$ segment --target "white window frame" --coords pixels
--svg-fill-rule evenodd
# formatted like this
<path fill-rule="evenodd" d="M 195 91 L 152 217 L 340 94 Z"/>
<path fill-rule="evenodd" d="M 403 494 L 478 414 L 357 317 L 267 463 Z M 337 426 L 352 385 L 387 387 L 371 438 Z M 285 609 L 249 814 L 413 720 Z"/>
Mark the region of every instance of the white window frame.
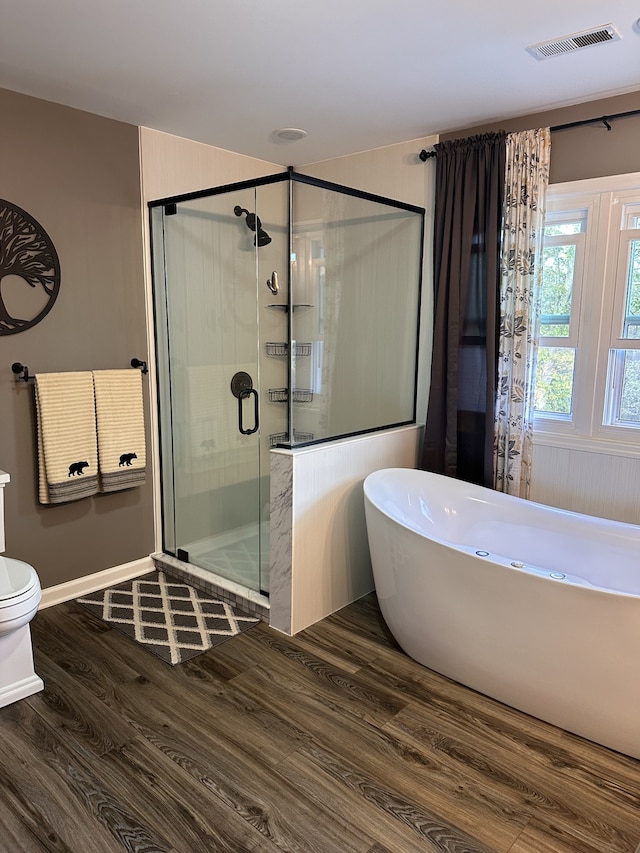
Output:
<path fill-rule="evenodd" d="M 630 453 L 640 456 L 640 429 L 635 426 L 604 423 L 605 403 L 610 375 L 608 367 L 610 349 L 640 349 L 640 339 L 621 338 L 622 329 L 619 325 L 625 308 L 627 254 L 621 243 L 629 233 L 640 239 L 640 232 L 636 229 L 622 229 L 622 215 L 626 204 L 629 215 L 640 215 L 640 173 L 629 174 L 560 184 L 550 185 L 547 192 L 547 212 L 554 214 L 579 210 L 587 210 L 585 237 L 580 278 L 575 270 L 571 320 L 577 319 L 577 333 L 570 329 L 570 338 L 539 337 L 539 346 L 576 346 L 572 414 L 570 418 L 536 413 L 534 420 L 534 443 L 611 452 Z"/>
<path fill-rule="evenodd" d="M 560 224 L 564 222 L 580 220 L 584 223 L 584 228 L 579 233 L 544 237 L 544 247 L 574 245 L 575 253 L 568 335 L 558 337 L 539 334 L 537 346 L 573 349 L 577 354 L 580 325 L 580 316 L 585 266 L 585 255 L 587 243 L 587 235 L 592 217 L 591 202 L 589 198 L 575 200 L 585 203 L 568 208 L 563 201 L 553 200 L 547 205 L 546 225 Z M 575 392 L 572 401 L 572 410 L 570 414 L 540 412 L 535 413 L 536 422 L 548 423 L 552 429 L 554 425 L 564 429 L 574 421 Z M 574 362 L 574 393 L 575 391 L 575 374 L 576 366 Z"/>

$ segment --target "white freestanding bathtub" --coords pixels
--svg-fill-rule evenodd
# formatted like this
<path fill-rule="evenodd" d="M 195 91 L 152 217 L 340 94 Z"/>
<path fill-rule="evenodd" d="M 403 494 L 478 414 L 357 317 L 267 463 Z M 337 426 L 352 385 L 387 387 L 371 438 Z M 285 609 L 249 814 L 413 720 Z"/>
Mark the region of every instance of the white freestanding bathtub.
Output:
<path fill-rule="evenodd" d="M 404 469 L 385 469 L 367 476 L 364 486 L 367 527 L 377 595 L 384 619 L 403 650 L 421 664 L 508 705 L 615 750 L 640 759 L 640 527 L 558 510 L 433 473 Z"/>

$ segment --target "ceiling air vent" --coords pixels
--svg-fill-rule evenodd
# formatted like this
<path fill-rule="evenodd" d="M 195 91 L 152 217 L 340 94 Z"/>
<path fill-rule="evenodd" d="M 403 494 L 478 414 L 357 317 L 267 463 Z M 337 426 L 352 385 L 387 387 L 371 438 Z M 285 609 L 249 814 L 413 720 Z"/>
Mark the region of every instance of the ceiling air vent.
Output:
<path fill-rule="evenodd" d="M 587 30 L 528 46 L 526 50 L 537 60 L 541 60 L 575 51 L 587 47 L 601 43 L 620 40 L 621 36 L 612 24 L 608 24 L 593 29 Z"/>

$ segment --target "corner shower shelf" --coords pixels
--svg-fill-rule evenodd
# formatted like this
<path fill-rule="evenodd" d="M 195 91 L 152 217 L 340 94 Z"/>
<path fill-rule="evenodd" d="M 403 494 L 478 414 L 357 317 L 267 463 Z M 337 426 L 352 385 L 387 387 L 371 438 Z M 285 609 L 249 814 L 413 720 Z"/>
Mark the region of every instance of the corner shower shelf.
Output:
<path fill-rule="evenodd" d="M 279 388 L 277 389 L 268 389 L 269 400 L 272 402 L 288 402 L 289 398 L 289 388 Z M 299 402 L 311 402 L 313 398 L 313 391 L 306 389 L 293 389 L 291 398 L 294 403 Z"/>
<path fill-rule="evenodd" d="M 289 346 L 287 342 L 266 342 L 265 345 L 267 355 L 272 356 L 288 356 Z M 305 342 L 296 342 L 293 343 L 293 353 L 294 357 L 309 356 L 311 353 L 312 344 Z"/>
<path fill-rule="evenodd" d="M 279 444 L 289 444 L 289 434 L 285 432 L 281 433 L 272 434 L 269 436 L 270 442 L 270 447 L 275 447 Z M 314 440 L 314 434 L 312 433 L 301 432 L 294 430 L 293 435 L 293 439 L 294 443 L 306 442 Z"/>

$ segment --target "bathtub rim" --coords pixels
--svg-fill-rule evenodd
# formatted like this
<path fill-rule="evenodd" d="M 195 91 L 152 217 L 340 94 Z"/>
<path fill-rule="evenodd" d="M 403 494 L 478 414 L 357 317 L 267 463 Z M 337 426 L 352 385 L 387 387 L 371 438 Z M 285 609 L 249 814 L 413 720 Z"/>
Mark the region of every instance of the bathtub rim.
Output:
<path fill-rule="evenodd" d="M 484 551 L 480 545 L 474 553 L 474 546 L 460 544 L 428 533 L 415 524 L 407 523 L 391 513 L 373 498 L 372 491 L 372 483 L 390 478 L 394 475 L 411 476 L 422 477 L 435 481 L 443 478 L 475 491 L 492 494 L 498 502 L 505 502 L 514 505 L 525 500 L 529 507 L 534 507 L 543 512 L 553 513 L 555 517 L 566 516 L 603 527 L 617 529 L 621 531 L 632 529 L 637 531 L 640 541 L 640 525 L 590 515 L 560 508 L 521 498 L 437 473 L 408 468 L 384 468 L 371 473 L 364 479 L 363 488 L 365 500 L 393 523 L 415 534 L 424 540 L 436 542 L 468 557 L 487 562 L 499 569 L 513 573 L 520 573 L 544 583 L 554 582 L 563 586 L 569 586 L 586 592 L 640 599 L 640 592 L 630 592 L 613 587 L 606 587 L 586 581 L 576 582 L 569 577 L 555 578 L 551 576 L 551 570 L 539 566 L 519 567 L 511 565 L 511 559 L 504 556 L 489 552 L 487 556 L 482 556 L 476 551 Z"/>

